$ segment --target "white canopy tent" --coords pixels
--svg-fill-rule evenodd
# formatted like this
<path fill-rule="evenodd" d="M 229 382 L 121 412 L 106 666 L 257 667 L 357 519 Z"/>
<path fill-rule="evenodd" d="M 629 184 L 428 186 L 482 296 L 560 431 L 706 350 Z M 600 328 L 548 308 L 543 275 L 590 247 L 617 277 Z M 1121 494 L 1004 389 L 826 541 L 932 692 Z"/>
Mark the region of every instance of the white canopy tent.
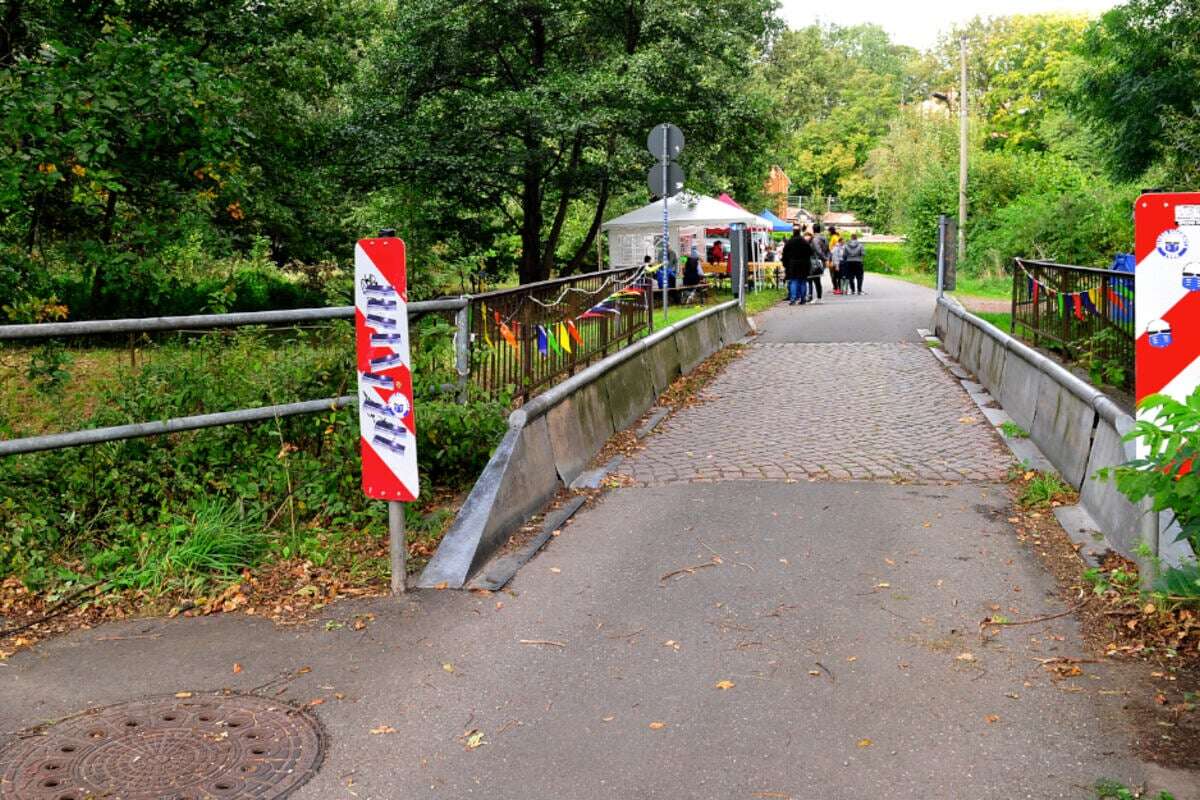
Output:
<path fill-rule="evenodd" d="M 689 246 L 697 235 L 702 244 L 705 228 L 723 228 L 733 224 L 743 224 L 752 230 L 761 229 L 771 230 L 773 223 L 761 217 L 708 196 L 683 193 L 668 199 L 669 239 L 671 248 L 683 256 L 688 255 L 681 245 L 681 233 Z M 644 256 L 650 255 L 654 262 L 661 260 L 661 234 L 663 226 L 663 205 L 659 200 L 604 223 L 600 228 L 608 234 L 610 267 L 636 266 L 642 263 Z"/>

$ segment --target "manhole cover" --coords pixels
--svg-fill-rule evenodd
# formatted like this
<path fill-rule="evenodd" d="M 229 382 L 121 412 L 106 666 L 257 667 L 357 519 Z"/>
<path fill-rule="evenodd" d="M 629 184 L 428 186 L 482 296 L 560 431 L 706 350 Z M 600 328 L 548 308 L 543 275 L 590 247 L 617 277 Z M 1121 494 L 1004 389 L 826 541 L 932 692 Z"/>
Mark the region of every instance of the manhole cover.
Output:
<path fill-rule="evenodd" d="M 141 700 L 89 711 L 52 725 L 41 735 L 18 741 L 0 753 L 0 800 L 90 800 L 95 797 L 128 800 L 208 800 L 212 798 L 284 798 L 316 773 L 322 760 L 323 738 L 319 724 L 312 715 L 253 695 L 196 695 L 192 697 Z"/>

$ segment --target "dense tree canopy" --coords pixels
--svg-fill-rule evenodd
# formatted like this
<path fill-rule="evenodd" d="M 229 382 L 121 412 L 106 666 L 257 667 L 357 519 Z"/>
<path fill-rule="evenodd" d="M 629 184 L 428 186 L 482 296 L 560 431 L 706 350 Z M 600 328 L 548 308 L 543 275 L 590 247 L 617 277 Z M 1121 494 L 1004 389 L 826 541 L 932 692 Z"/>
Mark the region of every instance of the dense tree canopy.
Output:
<path fill-rule="evenodd" d="M 1186 187 L 1200 182 L 1200 17 L 1193 1 L 1130 0 L 1097 20 L 1052 14 L 976 19 L 923 53 L 895 44 L 879 26 L 811 26 L 784 32 L 772 0 L 484 0 L 478 3 L 422 0 L 9 0 L 0 11 L 0 313 L 11 319 L 39 318 L 66 305 L 74 316 L 245 308 L 333 300 L 347 289 L 344 266 L 352 239 L 388 224 L 409 238 L 417 294 L 463 289 L 482 277 L 530 281 L 592 267 L 600 221 L 646 201 L 644 135 L 656 122 L 674 121 L 689 137 L 683 164 L 692 190 L 730 192 L 748 206 L 763 201 L 763 181 L 772 162 L 789 172 L 795 195 L 834 196 L 882 229 L 908 234 L 920 254 L 934 216 L 954 209 L 959 34 L 968 37 L 972 123 L 970 265 L 999 264 L 1017 251 L 1098 262 L 1123 236 L 1120 210 L 1135 184 Z M 1069 213 L 1092 226 L 1093 234 L 1068 237 L 1046 215 Z"/>
<path fill-rule="evenodd" d="M 1118 178 L 1133 179 L 1160 164 L 1164 169 L 1163 182 L 1172 187 L 1196 189 L 1200 181 L 1200 6 L 1192 0 L 1134 0 L 1107 13 L 1085 35 L 1073 108 L 1092 124 L 1108 156 L 1108 164 Z"/>
<path fill-rule="evenodd" d="M 572 200 L 590 198 L 593 217 L 565 268 L 576 269 L 587 256 L 613 193 L 641 183 L 649 161 L 643 149 L 646 134 L 656 122 L 673 121 L 687 131 L 687 164 L 691 170 L 746 170 L 757 164 L 754 145 L 763 143 L 761 117 L 766 114 L 746 77 L 772 32 L 771 4 L 765 0 L 722 0 L 718 2 L 665 2 L 661 0 L 584 0 L 549 2 L 496 0 L 466 4 L 450 0 L 422 0 L 401 4 L 372 58 L 374 87 L 358 97 L 356 118 L 363 137 L 357 159 L 367 170 L 387 180 L 402 179 L 452 201 L 458 214 L 494 216 L 520 232 L 522 282 L 550 277 Z"/>

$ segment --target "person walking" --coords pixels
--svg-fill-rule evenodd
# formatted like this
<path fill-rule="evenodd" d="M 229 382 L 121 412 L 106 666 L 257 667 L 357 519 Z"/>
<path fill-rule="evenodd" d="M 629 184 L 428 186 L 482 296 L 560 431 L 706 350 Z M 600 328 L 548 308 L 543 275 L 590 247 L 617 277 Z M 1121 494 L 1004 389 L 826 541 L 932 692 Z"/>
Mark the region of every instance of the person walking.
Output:
<path fill-rule="evenodd" d="M 829 268 L 834 295 L 842 295 L 841 278 L 839 272 L 839 268 L 842 242 L 841 238 L 834 226 L 830 225 L 827 229 L 828 235 L 830 253 L 829 264 Z"/>
<path fill-rule="evenodd" d="M 865 248 L 864 244 L 860 241 L 858 232 L 852 234 L 849 242 L 844 246 L 842 258 L 843 270 L 847 272 L 849 293 L 858 295 L 862 295 L 862 290 L 864 274 Z"/>
<path fill-rule="evenodd" d="M 684 262 L 683 277 L 683 285 L 686 287 L 693 287 L 699 285 L 703 279 L 703 274 L 700 265 L 700 261 L 697 247 L 693 244 L 689 255 Z"/>
<path fill-rule="evenodd" d="M 787 282 L 789 305 L 804 304 L 806 300 L 807 279 L 811 266 L 812 248 L 802 235 L 800 226 L 794 226 L 791 238 L 785 243 L 781 257 L 783 263 L 785 278 Z"/>
<path fill-rule="evenodd" d="M 811 243 L 814 253 L 812 261 L 813 268 L 810 274 L 810 295 L 814 294 L 818 302 L 823 299 L 822 277 L 830 260 L 830 249 L 828 241 L 822 233 L 822 229 L 820 223 L 814 223 Z"/>

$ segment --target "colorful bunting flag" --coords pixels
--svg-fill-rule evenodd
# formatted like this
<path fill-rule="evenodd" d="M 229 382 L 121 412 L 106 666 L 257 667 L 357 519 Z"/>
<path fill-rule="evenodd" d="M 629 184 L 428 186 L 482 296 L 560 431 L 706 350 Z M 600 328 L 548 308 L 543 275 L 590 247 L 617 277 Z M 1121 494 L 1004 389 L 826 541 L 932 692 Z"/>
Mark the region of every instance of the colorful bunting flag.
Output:
<path fill-rule="evenodd" d="M 483 330 L 483 335 L 485 343 L 488 349 L 492 349 L 493 345 L 488 329 L 489 322 L 488 317 L 487 308 L 485 303 L 481 303 L 481 326 Z"/>
<path fill-rule="evenodd" d="M 498 312 L 495 312 L 495 318 L 500 331 L 501 335 L 509 346 L 515 351 L 519 351 L 516 336 L 506 323 L 501 320 Z"/>
<path fill-rule="evenodd" d="M 573 321 L 568 320 L 564 323 L 570 336 L 574 341 L 576 345 L 582 347 L 584 343 L 581 335 L 580 334 Z"/>
<path fill-rule="evenodd" d="M 560 322 L 558 325 L 557 333 L 560 346 L 565 353 L 570 354 L 572 351 L 571 340 L 568 334 L 566 326 Z"/>
<path fill-rule="evenodd" d="M 545 333 L 547 337 L 549 346 L 555 353 L 561 356 L 563 352 L 557 336 L 553 330 L 543 327 L 542 329 Z"/>
<path fill-rule="evenodd" d="M 538 325 L 536 326 L 537 338 L 537 347 L 539 352 L 544 359 L 548 354 L 548 338 L 545 330 L 542 326 Z"/>

